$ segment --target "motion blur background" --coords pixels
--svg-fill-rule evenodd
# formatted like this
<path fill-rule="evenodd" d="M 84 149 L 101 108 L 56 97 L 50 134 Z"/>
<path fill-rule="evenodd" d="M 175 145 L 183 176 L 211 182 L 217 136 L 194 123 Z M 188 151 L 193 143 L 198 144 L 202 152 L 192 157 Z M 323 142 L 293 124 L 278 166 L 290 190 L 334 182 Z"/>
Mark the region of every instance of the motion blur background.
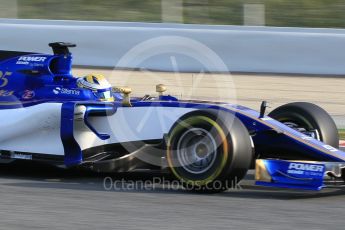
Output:
<path fill-rule="evenodd" d="M 39 19 L 87 20 L 104 21 L 155 22 L 170 22 L 200 24 L 223 25 L 262 25 L 282 27 L 308 27 L 331 28 L 345 28 L 345 2 L 341 0 L 230 0 L 144 0 L 105 0 L 101 1 L 87 0 L 0 0 L 0 18 Z"/>
<path fill-rule="evenodd" d="M 0 0 L 0 49 L 19 50 L 29 50 L 39 52 L 50 52 L 49 46 L 44 45 L 55 40 L 76 42 L 78 47 L 73 50 L 75 65 L 88 68 L 74 69 L 79 76 L 95 70 L 90 70 L 90 66 L 97 67 L 97 72 L 103 71 L 113 85 L 119 84 L 121 80 L 133 88 L 135 94 L 143 95 L 157 83 L 167 83 L 171 92 L 182 92 L 182 88 L 173 83 L 174 75 L 159 73 L 155 80 L 149 81 L 147 74 L 139 71 L 120 72 L 117 67 L 133 69 L 145 69 L 168 72 L 175 72 L 175 66 L 171 64 L 171 57 L 175 57 L 180 72 L 188 72 L 182 77 L 187 83 L 182 86 L 187 90 L 196 86 L 206 99 L 212 97 L 209 82 L 216 78 L 205 75 L 206 81 L 201 81 L 202 85 L 195 86 L 193 73 L 200 73 L 198 62 L 184 59 L 172 52 L 151 58 L 140 66 L 114 66 L 132 48 L 152 38 L 163 36 L 180 36 L 190 38 L 205 45 L 213 51 L 224 61 L 232 75 L 223 75 L 224 82 L 231 79 L 236 86 L 238 103 L 255 108 L 261 101 L 266 99 L 272 103 L 272 108 L 284 103 L 303 100 L 315 103 L 325 108 L 334 118 L 341 129 L 345 129 L 345 69 L 344 61 L 345 33 L 345 0 L 144 0 L 4 0 Z M 13 19 L 44 19 L 42 20 L 11 20 Z M 100 70 L 104 66 L 112 71 Z M 345 139 L 345 130 L 340 133 Z M 140 22 L 138 23 L 121 23 L 123 22 Z M 317 76 L 311 80 L 310 75 Z M 229 90 L 224 86 L 224 92 Z"/>

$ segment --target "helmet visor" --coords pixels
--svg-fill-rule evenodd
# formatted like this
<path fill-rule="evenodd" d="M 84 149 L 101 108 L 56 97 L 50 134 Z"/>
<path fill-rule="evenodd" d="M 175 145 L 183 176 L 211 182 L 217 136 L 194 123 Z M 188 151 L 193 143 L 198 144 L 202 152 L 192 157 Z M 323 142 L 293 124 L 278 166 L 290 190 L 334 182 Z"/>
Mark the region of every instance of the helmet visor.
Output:
<path fill-rule="evenodd" d="M 102 92 L 94 92 L 94 94 L 99 100 L 104 101 L 114 101 L 114 98 L 111 91 L 106 91 Z"/>

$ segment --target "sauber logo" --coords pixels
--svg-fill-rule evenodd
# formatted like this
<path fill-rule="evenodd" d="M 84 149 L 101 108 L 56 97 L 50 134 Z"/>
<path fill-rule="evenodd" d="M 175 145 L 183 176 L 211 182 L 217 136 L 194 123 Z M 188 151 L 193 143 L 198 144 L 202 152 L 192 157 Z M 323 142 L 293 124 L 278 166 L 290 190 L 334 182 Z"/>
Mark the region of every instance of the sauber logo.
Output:
<path fill-rule="evenodd" d="M 28 100 L 29 99 L 33 99 L 31 98 L 35 97 L 35 92 L 30 90 L 25 90 L 22 96 L 22 99 Z"/>
<path fill-rule="evenodd" d="M 322 165 L 307 164 L 299 163 L 290 163 L 289 168 L 289 169 L 300 170 L 309 171 L 318 172 L 322 172 L 324 168 L 324 166 Z"/>

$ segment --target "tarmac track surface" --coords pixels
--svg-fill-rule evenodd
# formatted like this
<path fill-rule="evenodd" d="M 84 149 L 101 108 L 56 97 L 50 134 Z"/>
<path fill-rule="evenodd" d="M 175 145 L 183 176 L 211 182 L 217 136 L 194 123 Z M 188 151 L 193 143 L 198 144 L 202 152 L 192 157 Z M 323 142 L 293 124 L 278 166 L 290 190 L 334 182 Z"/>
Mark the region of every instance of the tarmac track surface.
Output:
<path fill-rule="evenodd" d="M 237 189 L 218 194 L 197 194 L 182 190 L 169 189 L 157 184 L 147 190 L 139 186 L 127 186 L 142 180 L 157 181 L 157 178 L 172 180 L 168 175 L 153 173 L 137 173 L 110 175 L 106 174 L 99 174 L 78 170 L 65 170 L 29 162 L 17 162 L 7 165 L 1 165 L 0 190 L 0 229 L 37 229 L 41 228 L 58 229 L 344 229 L 345 201 L 345 191 L 340 189 L 330 189 L 319 192 L 297 191 L 256 187 L 253 180 L 253 172 L 249 173 L 246 179 L 242 181 Z M 115 188 L 108 191 L 104 188 L 104 179 L 109 175 L 114 180 L 126 180 Z"/>

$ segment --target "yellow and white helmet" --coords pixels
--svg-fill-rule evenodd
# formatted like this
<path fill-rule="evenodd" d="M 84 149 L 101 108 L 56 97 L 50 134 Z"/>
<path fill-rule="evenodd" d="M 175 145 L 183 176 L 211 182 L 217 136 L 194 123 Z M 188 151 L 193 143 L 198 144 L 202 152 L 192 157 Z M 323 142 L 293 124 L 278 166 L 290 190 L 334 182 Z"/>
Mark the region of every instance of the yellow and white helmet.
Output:
<path fill-rule="evenodd" d="M 90 74 L 86 76 L 78 79 L 77 82 L 78 87 L 92 90 L 95 96 L 101 101 L 114 101 L 114 98 L 112 92 L 112 88 L 110 84 L 103 75 L 99 74 Z"/>

